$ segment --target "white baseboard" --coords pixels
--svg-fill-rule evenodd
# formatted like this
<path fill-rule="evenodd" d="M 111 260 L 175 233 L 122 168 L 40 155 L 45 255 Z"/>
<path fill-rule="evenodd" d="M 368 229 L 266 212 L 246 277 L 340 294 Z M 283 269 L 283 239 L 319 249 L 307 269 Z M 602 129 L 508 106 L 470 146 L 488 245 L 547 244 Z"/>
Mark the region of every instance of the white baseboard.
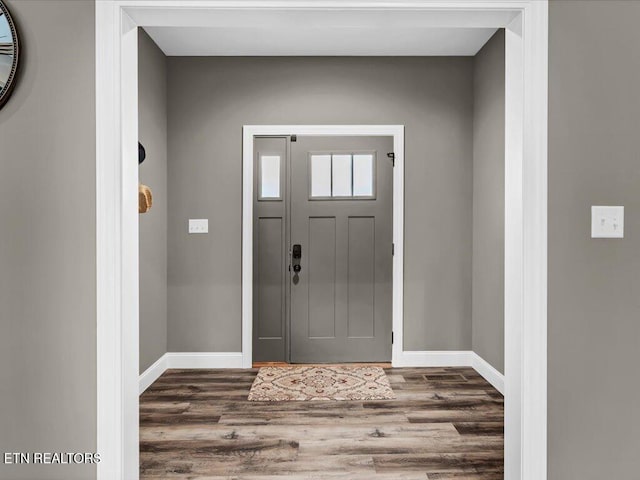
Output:
<path fill-rule="evenodd" d="M 167 358 L 165 354 L 161 357 L 142 373 L 139 377 L 139 395 L 140 395 L 167 370 Z"/>
<path fill-rule="evenodd" d="M 501 393 L 504 394 L 504 375 L 499 372 L 485 360 L 472 351 L 406 351 L 401 353 L 398 359 L 393 363 L 393 367 L 447 367 L 464 366 L 473 368 Z M 139 376 L 139 393 L 141 394 L 169 368 L 243 368 L 243 352 L 167 352 Z"/>
<path fill-rule="evenodd" d="M 393 367 L 436 367 L 459 366 L 471 366 L 473 351 L 403 351 L 393 363 Z"/>
<path fill-rule="evenodd" d="M 399 358 L 393 362 L 393 367 L 472 367 L 499 392 L 504 395 L 504 375 L 502 374 L 481 357 L 472 351 L 405 351 L 400 353 Z"/>
<path fill-rule="evenodd" d="M 504 375 L 502 374 L 485 360 L 473 351 L 472 356 L 472 367 L 483 377 L 497 390 L 504 395 L 505 388 L 504 387 Z"/>
<path fill-rule="evenodd" d="M 168 361 L 168 368 L 243 368 L 243 356 L 242 352 L 169 352 L 166 354 Z"/>
<path fill-rule="evenodd" d="M 167 352 L 139 376 L 139 394 L 141 394 L 168 369 L 173 368 L 184 368 L 188 369 L 195 368 L 243 368 L 243 356 L 241 352 Z"/>

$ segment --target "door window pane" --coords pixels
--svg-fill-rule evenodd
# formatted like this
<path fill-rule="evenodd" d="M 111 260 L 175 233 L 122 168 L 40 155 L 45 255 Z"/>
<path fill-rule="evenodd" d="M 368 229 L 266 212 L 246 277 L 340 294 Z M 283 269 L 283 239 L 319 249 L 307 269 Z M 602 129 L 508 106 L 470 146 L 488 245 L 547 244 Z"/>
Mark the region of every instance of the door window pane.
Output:
<path fill-rule="evenodd" d="M 331 192 L 331 155 L 311 155 L 311 197 L 330 197 L 332 193 Z"/>
<path fill-rule="evenodd" d="M 353 154 L 353 196 L 373 196 L 373 154 Z"/>
<path fill-rule="evenodd" d="M 272 155 L 261 156 L 261 182 L 260 197 L 264 199 L 276 198 L 276 199 L 281 197 L 280 190 L 280 156 Z"/>
<path fill-rule="evenodd" d="M 341 154 L 339 155 L 333 155 L 333 168 L 332 173 L 333 187 L 332 196 L 337 197 L 352 196 L 352 156 L 349 154 Z"/>

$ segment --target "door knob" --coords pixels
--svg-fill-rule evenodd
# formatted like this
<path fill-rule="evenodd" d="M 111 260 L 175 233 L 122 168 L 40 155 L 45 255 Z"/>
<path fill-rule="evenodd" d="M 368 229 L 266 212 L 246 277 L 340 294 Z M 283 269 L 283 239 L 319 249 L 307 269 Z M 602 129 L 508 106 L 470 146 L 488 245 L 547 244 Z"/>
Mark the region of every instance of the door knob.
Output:
<path fill-rule="evenodd" d="M 292 260 L 293 270 L 296 274 L 300 272 L 301 271 L 301 267 L 300 263 L 302 255 L 301 245 L 299 244 L 294 244 L 292 250 Z"/>

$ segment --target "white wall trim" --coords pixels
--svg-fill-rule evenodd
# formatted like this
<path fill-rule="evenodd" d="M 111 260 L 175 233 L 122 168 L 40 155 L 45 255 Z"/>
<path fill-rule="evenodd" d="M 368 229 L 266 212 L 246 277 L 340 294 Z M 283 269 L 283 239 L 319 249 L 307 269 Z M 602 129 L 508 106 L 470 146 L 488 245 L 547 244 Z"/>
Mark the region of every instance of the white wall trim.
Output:
<path fill-rule="evenodd" d="M 119 177 L 118 162 L 112 162 L 119 154 L 120 125 L 116 103 L 120 97 L 118 81 L 120 65 L 118 50 L 120 43 L 118 9 L 111 2 L 96 2 L 96 17 L 96 241 L 97 257 L 96 261 L 97 345 L 97 452 L 110 460 L 97 467 L 97 474 L 100 479 L 123 479 L 122 465 L 123 459 L 122 451 L 125 433 L 123 427 L 123 402 L 125 397 L 123 385 L 124 369 L 122 363 L 121 342 L 122 314 L 121 303 L 122 285 L 119 261 L 122 256 L 118 217 L 121 213 L 120 197 L 121 181 Z"/>
<path fill-rule="evenodd" d="M 243 356 L 242 352 L 167 352 L 155 362 L 139 376 L 139 393 L 140 395 L 167 370 L 172 368 L 181 369 L 221 369 L 232 368 L 239 369 L 243 368 Z"/>
<path fill-rule="evenodd" d="M 524 479 L 522 452 L 522 407 L 524 386 L 522 382 L 522 329 L 524 302 L 523 268 L 524 258 L 524 178 L 523 174 L 524 152 L 524 46 L 522 34 L 524 26 L 523 15 L 515 19 L 505 33 L 505 88 L 505 251 L 504 276 L 505 360 L 505 396 L 508 400 L 505 404 L 505 478 Z"/>
<path fill-rule="evenodd" d="M 395 164 L 393 171 L 393 240 L 395 247 L 393 259 L 392 314 L 392 327 L 394 334 L 394 343 L 392 347 L 392 364 L 395 366 L 402 351 L 403 340 L 404 252 L 404 125 L 244 125 L 243 130 L 243 166 L 242 249 L 242 349 L 244 356 L 244 368 L 250 368 L 252 364 L 253 291 L 253 191 L 254 137 L 259 136 L 297 134 L 295 135 L 370 136 L 393 136 Z"/>
<path fill-rule="evenodd" d="M 167 354 L 163 354 L 160 358 L 144 371 L 139 377 L 139 396 L 168 369 Z"/>
<path fill-rule="evenodd" d="M 524 203 L 524 253 L 522 279 L 524 294 L 524 301 L 521 319 L 522 323 L 522 368 L 521 409 L 519 415 L 522 422 L 520 479 L 525 480 L 536 480 L 546 478 L 547 474 L 547 274 L 547 243 L 548 239 L 547 220 L 548 171 L 547 166 L 548 119 L 548 1 L 532 1 L 523 15 L 525 24 L 524 71 L 525 84 L 524 135 L 523 191 Z M 515 418 L 515 412 L 509 414 Z"/>
<path fill-rule="evenodd" d="M 137 26 L 118 2 L 106 0 L 97 0 L 96 5 L 96 234 L 97 404 L 97 449 L 103 460 L 96 467 L 98 480 L 121 479 L 137 479 L 139 474 L 138 400 L 139 310 L 138 230 L 137 197 L 138 174 L 137 157 L 138 124 L 137 57 Z"/>
<path fill-rule="evenodd" d="M 471 366 L 497 390 L 504 395 L 505 391 L 504 386 L 504 375 L 476 353 L 471 351 Z"/>
<path fill-rule="evenodd" d="M 167 368 L 210 368 L 214 369 L 219 368 L 251 368 L 249 367 L 244 367 L 243 352 L 169 352 L 165 354 L 167 361 Z"/>
<path fill-rule="evenodd" d="M 200 368 L 206 369 L 243 368 L 243 352 L 168 352 L 163 355 L 139 376 L 139 391 L 140 395 L 168 369 L 175 368 L 195 369 Z M 472 367 L 500 392 L 504 395 L 504 376 L 480 356 L 472 351 L 405 351 L 399 356 L 396 367 Z"/>
<path fill-rule="evenodd" d="M 470 350 L 468 351 L 403 351 L 393 366 L 396 367 L 471 367 L 475 370 L 497 390 L 504 395 L 504 376 L 485 360 L 476 353 Z"/>
<path fill-rule="evenodd" d="M 137 111 L 136 26 L 183 26 L 213 24 L 219 9 L 247 12 L 268 10 L 311 9 L 324 13 L 337 10 L 418 12 L 425 26 L 472 27 L 497 27 L 506 29 L 506 95 L 505 330 L 505 480 L 543 480 L 547 478 L 547 138 L 548 1 L 541 0 L 351 0 L 96 0 L 96 205 L 97 291 L 97 447 L 103 459 L 97 467 L 97 480 L 138 479 L 138 315 L 137 160 Z M 399 338 L 394 347 L 394 360 L 399 360 L 402 342 Z M 242 365 L 246 367 L 250 359 L 245 357 Z M 417 14 L 403 17 L 415 20 Z"/>
<path fill-rule="evenodd" d="M 463 367 L 472 365 L 472 351 L 402 351 L 393 365 L 395 367 Z"/>

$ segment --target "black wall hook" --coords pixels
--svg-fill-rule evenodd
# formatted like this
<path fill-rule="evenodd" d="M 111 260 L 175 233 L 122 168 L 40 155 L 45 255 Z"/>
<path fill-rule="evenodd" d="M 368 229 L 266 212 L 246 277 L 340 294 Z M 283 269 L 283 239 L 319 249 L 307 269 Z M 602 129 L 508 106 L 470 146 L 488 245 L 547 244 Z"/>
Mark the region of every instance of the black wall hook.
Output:
<path fill-rule="evenodd" d="M 146 157 L 146 151 L 143 145 L 139 142 L 138 143 L 138 147 L 139 161 L 139 165 L 144 162 L 144 161 Z"/>

